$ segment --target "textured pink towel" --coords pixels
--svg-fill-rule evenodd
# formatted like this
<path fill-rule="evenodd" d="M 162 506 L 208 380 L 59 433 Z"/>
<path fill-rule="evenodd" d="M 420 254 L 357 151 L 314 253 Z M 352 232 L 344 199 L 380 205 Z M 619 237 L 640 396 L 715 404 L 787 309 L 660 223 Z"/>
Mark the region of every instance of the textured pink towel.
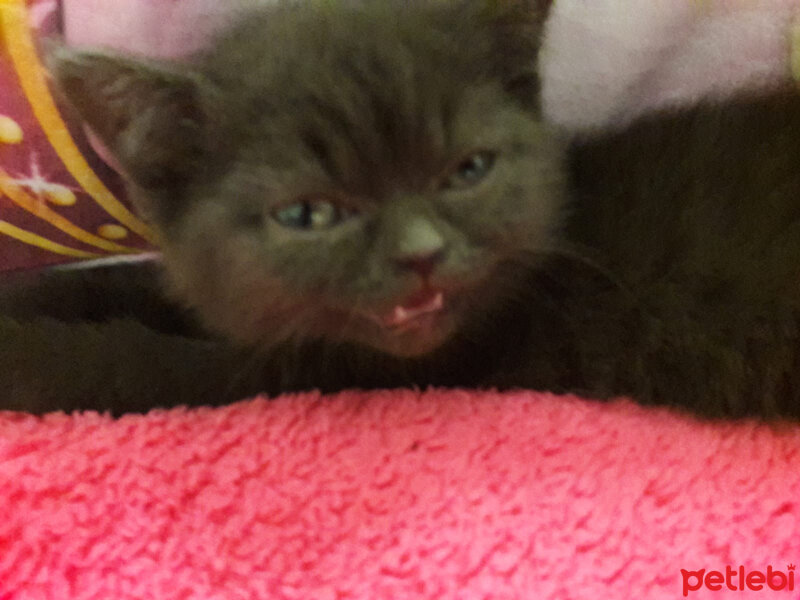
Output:
<path fill-rule="evenodd" d="M 796 598 L 799 591 L 711 590 L 686 571 L 733 569 L 733 585 L 739 585 L 739 565 L 748 573 L 773 571 L 772 584 L 795 584 L 789 565 L 800 562 L 800 428 L 773 429 L 755 424 L 705 424 L 661 410 L 643 409 L 625 402 L 604 404 L 531 393 L 414 392 L 401 391 L 322 398 L 312 395 L 250 401 L 219 409 L 177 410 L 114 420 L 94 414 L 36 417 L 5 413 L 0 423 L 0 600 L 138 599 L 311 599 L 682 599 L 685 583 L 689 598 Z"/>

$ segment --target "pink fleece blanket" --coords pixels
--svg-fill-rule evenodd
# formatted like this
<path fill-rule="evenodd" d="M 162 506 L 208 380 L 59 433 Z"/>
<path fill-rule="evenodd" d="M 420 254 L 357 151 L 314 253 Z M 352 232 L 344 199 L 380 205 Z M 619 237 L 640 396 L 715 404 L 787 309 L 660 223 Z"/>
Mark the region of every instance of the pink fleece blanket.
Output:
<path fill-rule="evenodd" d="M 800 564 L 800 428 L 773 429 L 752 423 L 705 424 L 658 409 L 643 409 L 624 402 L 604 404 L 534 393 L 415 392 L 402 391 L 320 398 L 314 395 L 250 401 L 219 409 L 176 410 L 114 420 L 98 415 L 0 416 L 0 584 L 1 600 L 244 599 L 373 600 L 408 599 L 658 599 L 797 598 L 800 585 L 790 565 Z"/>

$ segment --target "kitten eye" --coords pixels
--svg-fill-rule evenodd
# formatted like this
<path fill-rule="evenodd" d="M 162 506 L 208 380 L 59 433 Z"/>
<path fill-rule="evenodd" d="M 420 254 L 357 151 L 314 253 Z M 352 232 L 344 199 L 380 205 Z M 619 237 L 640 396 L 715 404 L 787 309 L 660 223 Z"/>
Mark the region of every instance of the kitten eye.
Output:
<path fill-rule="evenodd" d="M 449 188 L 463 188 L 472 186 L 478 183 L 486 177 L 494 166 L 496 155 L 488 151 L 482 151 L 470 155 L 458 164 L 455 169 L 444 182 L 444 187 Z"/>
<path fill-rule="evenodd" d="M 286 227 L 297 229 L 320 230 L 331 228 L 353 214 L 353 212 L 343 208 L 327 200 L 316 199 L 318 200 L 302 200 L 276 210 L 272 214 L 273 218 L 280 224 Z"/>

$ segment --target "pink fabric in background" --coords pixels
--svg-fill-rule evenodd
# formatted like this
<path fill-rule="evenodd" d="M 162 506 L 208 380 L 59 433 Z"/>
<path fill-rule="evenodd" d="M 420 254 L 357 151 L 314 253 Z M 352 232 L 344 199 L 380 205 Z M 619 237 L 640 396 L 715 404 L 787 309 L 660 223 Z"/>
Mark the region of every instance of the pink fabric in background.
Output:
<path fill-rule="evenodd" d="M 160 57 L 181 57 L 203 48 L 213 34 L 235 17 L 239 11 L 253 5 L 275 3 L 273 0 L 61 0 L 64 14 L 64 35 L 69 44 L 91 46 L 108 46 L 129 52 Z"/>
<path fill-rule="evenodd" d="M 542 104 L 547 118 L 571 131 L 585 131 L 623 123 L 652 109 L 691 104 L 705 97 L 723 98 L 742 88 L 763 88 L 790 80 L 792 76 L 792 53 L 800 68 L 800 53 L 796 47 L 800 39 L 800 0 L 556 0 L 546 26 L 546 36 L 540 58 L 542 80 Z"/>
<path fill-rule="evenodd" d="M 296 599 L 320 600 L 459 599 L 674 599 L 683 597 L 680 569 L 775 568 L 800 563 L 800 428 L 777 430 L 753 424 L 705 424 L 661 410 L 645 409 L 624 402 L 604 404 L 532 393 L 413 392 L 400 391 L 321 398 L 315 395 L 249 401 L 218 409 L 160 411 L 113 420 L 96 414 L 34 416 L 0 414 L 0 594 L 1 600 Z M 726 599 L 795 598 L 799 592 L 690 592 L 689 598 Z"/>

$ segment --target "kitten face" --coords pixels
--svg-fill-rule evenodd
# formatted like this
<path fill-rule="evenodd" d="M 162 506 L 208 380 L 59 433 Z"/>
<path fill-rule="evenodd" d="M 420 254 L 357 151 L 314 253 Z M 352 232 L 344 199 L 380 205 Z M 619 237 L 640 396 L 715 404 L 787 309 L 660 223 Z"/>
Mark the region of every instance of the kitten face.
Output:
<path fill-rule="evenodd" d="M 193 299 L 211 324 L 244 341 L 262 343 L 295 335 L 357 341 L 400 356 L 424 353 L 439 345 L 469 320 L 492 308 L 508 291 L 495 275 L 499 264 L 516 260 L 529 265 L 529 253 L 550 248 L 559 218 L 557 149 L 543 136 L 539 123 L 504 100 L 498 90 L 476 88 L 453 117 L 451 144 L 437 149 L 403 176 L 395 173 L 393 183 L 375 191 L 349 186 L 330 176 L 320 162 L 303 155 L 303 140 L 286 131 L 278 133 L 287 156 L 296 155 L 298 161 L 281 169 L 257 160 L 239 161 L 206 196 L 200 197 L 172 229 L 164 247 L 165 261 L 181 296 Z"/>
<path fill-rule="evenodd" d="M 512 77 L 497 68 L 498 41 L 490 23 L 476 13 L 427 7 L 274 8 L 253 18 L 223 39 L 189 71 L 117 58 L 57 57 L 54 67 L 62 87 L 81 111 L 81 97 L 101 97 L 113 79 L 122 110 L 136 115 L 105 131 L 114 120 L 90 122 L 115 150 L 131 179 L 133 197 L 162 233 L 165 266 L 176 293 L 199 311 L 209 326 L 247 344 L 268 345 L 292 339 L 353 342 L 398 356 L 425 355 L 499 310 L 538 257 L 554 245 L 562 209 L 561 146 L 541 123 L 532 102 L 516 92 L 534 61 L 531 55 Z M 95 112 L 84 98 L 84 116 Z"/>

